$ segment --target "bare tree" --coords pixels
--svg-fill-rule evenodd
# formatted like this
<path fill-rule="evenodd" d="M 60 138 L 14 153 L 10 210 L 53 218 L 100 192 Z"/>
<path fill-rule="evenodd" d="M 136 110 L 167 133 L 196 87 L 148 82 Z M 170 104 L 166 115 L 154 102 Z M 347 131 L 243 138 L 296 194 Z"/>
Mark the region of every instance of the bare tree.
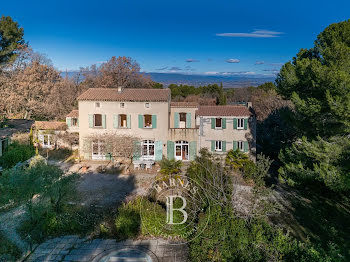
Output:
<path fill-rule="evenodd" d="M 105 133 L 101 134 L 94 134 L 90 136 L 84 138 L 83 147 L 85 152 L 89 153 L 91 156 L 92 150 L 92 143 L 97 141 L 102 142 L 104 148 L 103 152 L 107 157 L 109 156 L 115 160 L 116 160 L 126 165 L 126 172 L 129 172 L 132 161 L 136 158 L 140 157 L 141 151 L 140 138 L 134 136 L 111 133 Z"/>
<path fill-rule="evenodd" d="M 117 57 L 113 56 L 110 60 L 106 62 L 101 64 L 101 66 L 92 65 L 90 68 L 84 68 L 84 75 L 85 79 L 82 84 L 90 88 L 92 87 L 109 88 L 115 88 L 119 86 L 122 86 L 126 88 L 151 88 L 153 83 L 151 79 L 140 72 L 140 66 L 136 61 L 129 57 Z"/>

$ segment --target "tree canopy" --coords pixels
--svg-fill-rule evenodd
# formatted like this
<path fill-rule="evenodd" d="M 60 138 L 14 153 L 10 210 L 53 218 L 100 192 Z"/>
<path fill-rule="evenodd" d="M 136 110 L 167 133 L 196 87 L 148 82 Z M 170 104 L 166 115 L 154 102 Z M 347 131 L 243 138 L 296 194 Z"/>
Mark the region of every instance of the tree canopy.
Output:
<path fill-rule="evenodd" d="M 7 16 L 2 16 L 0 19 L 0 65 L 5 64 L 3 63 L 11 62 L 15 60 L 17 55 L 16 52 L 20 49 L 26 46 L 25 42 L 23 38 L 24 32 L 23 28 L 19 27 L 18 23 L 13 21 L 11 17 Z"/>

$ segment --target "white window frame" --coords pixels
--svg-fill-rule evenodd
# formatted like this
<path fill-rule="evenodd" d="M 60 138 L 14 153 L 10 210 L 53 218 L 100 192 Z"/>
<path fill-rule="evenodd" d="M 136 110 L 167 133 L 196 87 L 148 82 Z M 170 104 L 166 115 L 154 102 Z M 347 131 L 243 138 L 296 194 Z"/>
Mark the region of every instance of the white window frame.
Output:
<path fill-rule="evenodd" d="M 237 129 L 244 129 L 244 118 L 238 118 L 237 121 Z"/>
<path fill-rule="evenodd" d="M 244 141 L 237 141 L 237 147 L 240 151 L 244 152 Z"/>
<path fill-rule="evenodd" d="M 223 119 L 219 117 L 218 117 L 216 118 L 215 119 L 215 129 L 222 129 L 223 123 Z M 217 120 L 220 119 L 221 121 L 221 125 L 219 128 L 217 125 Z"/>
<path fill-rule="evenodd" d="M 101 147 L 106 145 L 105 142 L 105 141 L 98 139 L 99 140 L 92 141 L 91 146 L 92 150 L 91 155 L 92 153 L 92 159 L 95 160 L 104 160 L 105 158 L 105 154 L 102 152 Z M 98 149 L 98 153 L 100 154 L 94 154 L 94 144 L 97 144 Z"/>
<path fill-rule="evenodd" d="M 95 102 L 95 108 L 101 108 L 101 103 L 99 102 Z"/>
<path fill-rule="evenodd" d="M 222 142 L 224 141 L 218 140 L 216 141 L 215 142 L 215 151 L 218 152 L 222 152 L 223 149 L 222 148 L 223 143 Z"/>
<path fill-rule="evenodd" d="M 48 148 L 52 147 L 53 144 L 51 142 L 51 136 L 53 135 L 49 134 L 42 134 L 43 138 L 42 143 L 42 147 L 44 148 Z M 47 143 L 45 146 L 45 136 L 47 136 Z"/>
<path fill-rule="evenodd" d="M 121 103 L 120 104 L 120 108 L 125 108 L 125 103 L 123 102 Z"/>
<path fill-rule="evenodd" d="M 145 108 L 148 109 L 151 107 L 149 102 L 145 103 Z"/>
<path fill-rule="evenodd" d="M 152 160 L 155 159 L 155 141 L 150 139 L 148 140 L 143 140 L 141 144 L 141 156 L 143 160 L 148 159 Z M 152 150 L 151 149 L 153 145 L 153 154 L 150 154 L 150 153 Z M 145 153 L 144 148 L 146 145 L 146 151 Z"/>
<path fill-rule="evenodd" d="M 93 125 L 95 128 L 99 128 L 103 127 L 103 118 L 102 120 L 103 116 L 102 114 L 94 114 L 93 117 Z M 95 123 L 95 116 L 97 115 L 101 115 L 101 125 L 100 126 L 96 126 Z"/>
<path fill-rule="evenodd" d="M 127 128 L 127 115 L 125 114 L 119 114 L 118 119 L 119 117 L 118 122 L 118 127 L 121 128 Z M 121 116 L 124 115 L 125 115 L 126 125 L 124 126 L 120 125 L 122 124 L 122 121 Z"/>

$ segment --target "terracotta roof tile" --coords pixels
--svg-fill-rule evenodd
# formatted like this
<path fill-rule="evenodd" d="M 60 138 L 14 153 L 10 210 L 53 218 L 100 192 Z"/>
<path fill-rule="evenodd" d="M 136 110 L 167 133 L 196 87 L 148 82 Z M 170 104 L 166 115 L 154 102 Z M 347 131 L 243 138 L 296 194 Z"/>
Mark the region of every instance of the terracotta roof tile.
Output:
<path fill-rule="evenodd" d="M 171 107 L 178 108 L 198 108 L 199 106 L 200 105 L 196 102 L 171 102 Z"/>
<path fill-rule="evenodd" d="M 102 101 L 133 101 L 140 102 L 144 101 L 167 102 L 170 98 L 170 89 L 139 89 L 125 88 L 119 93 L 117 88 L 90 88 L 85 92 L 78 97 L 78 100 Z"/>
<path fill-rule="evenodd" d="M 69 117 L 78 118 L 79 116 L 79 110 L 73 110 L 65 117 Z"/>
<path fill-rule="evenodd" d="M 65 122 L 51 121 L 35 121 L 35 125 L 36 129 L 41 130 L 66 130 L 67 128 L 67 126 Z"/>
<path fill-rule="evenodd" d="M 252 114 L 246 106 L 236 106 L 226 105 L 224 106 L 200 106 L 200 108 L 196 111 L 196 115 L 201 116 L 249 116 Z"/>

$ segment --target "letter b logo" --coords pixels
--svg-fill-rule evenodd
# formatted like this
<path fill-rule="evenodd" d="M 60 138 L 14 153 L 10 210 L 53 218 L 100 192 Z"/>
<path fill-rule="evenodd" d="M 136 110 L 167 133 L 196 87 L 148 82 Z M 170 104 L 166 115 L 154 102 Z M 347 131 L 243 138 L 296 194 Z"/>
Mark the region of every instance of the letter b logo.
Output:
<path fill-rule="evenodd" d="M 186 211 L 183 209 L 186 207 L 187 203 L 185 198 L 181 196 L 175 196 L 174 195 L 166 197 L 167 203 L 166 201 L 167 213 L 167 224 L 175 225 L 176 224 L 183 224 L 187 221 L 188 215 Z M 183 220 L 179 223 L 174 222 L 174 211 L 178 211 L 182 213 L 183 216 Z M 182 201 L 182 207 L 178 208 L 174 208 L 174 199 L 177 199 L 175 198 L 180 198 Z"/>

